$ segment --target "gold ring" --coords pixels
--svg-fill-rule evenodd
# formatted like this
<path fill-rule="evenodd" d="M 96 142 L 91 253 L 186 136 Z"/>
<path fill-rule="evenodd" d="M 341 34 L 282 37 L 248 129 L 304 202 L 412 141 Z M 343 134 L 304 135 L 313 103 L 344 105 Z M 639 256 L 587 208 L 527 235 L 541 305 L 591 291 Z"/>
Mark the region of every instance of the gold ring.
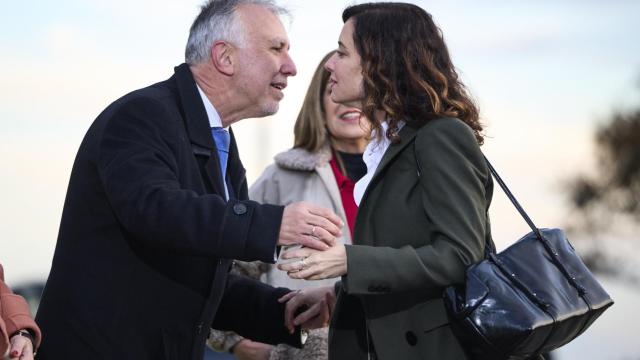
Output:
<path fill-rule="evenodd" d="M 300 261 L 301 269 L 299 270 L 304 270 L 306 267 L 306 261 L 305 263 L 306 258 L 302 258 Z"/>
<path fill-rule="evenodd" d="M 313 226 L 311 231 L 311 235 L 315 237 L 316 236 L 315 234 L 316 226 Z"/>

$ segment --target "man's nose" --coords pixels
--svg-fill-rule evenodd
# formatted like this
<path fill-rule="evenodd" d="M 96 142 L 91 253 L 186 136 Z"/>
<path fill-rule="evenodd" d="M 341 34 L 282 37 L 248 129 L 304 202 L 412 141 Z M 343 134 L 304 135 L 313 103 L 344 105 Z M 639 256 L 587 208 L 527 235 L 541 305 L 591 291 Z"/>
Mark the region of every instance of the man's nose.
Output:
<path fill-rule="evenodd" d="M 297 69 L 295 64 L 289 54 L 287 54 L 284 62 L 281 68 L 281 73 L 282 73 L 288 76 L 295 76 L 297 73 Z"/>

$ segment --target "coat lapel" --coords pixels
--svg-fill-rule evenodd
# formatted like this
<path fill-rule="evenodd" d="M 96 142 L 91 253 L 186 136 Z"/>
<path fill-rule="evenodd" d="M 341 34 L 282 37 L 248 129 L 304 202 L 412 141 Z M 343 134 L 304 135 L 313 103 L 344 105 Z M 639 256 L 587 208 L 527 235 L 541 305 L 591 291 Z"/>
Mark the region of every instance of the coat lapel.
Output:
<path fill-rule="evenodd" d="M 175 68 L 175 77 L 183 112 L 186 129 L 192 145 L 193 154 L 197 157 L 204 157 L 204 166 L 206 174 L 204 177 L 216 194 L 225 194 L 223 182 L 220 169 L 216 145 L 212 136 L 208 118 L 194 79 L 189 67 L 187 64 L 181 64 Z M 232 145 L 236 142 L 232 140 Z"/>
<path fill-rule="evenodd" d="M 415 128 L 406 125 L 399 131 L 400 140 L 398 143 L 392 144 L 388 147 L 381 160 L 371 180 L 366 189 L 360 204 L 361 208 L 366 201 L 367 196 L 384 175 L 386 169 L 408 145 L 412 143 L 416 135 L 417 131 Z"/>
<path fill-rule="evenodd" d="M 330 164 L 326 163 L 315 168 L 316 172 L 327 189 L 329 193 L 331 199 L 333 203 L 338 216 L 342 219 L 346 219 L 346 213 L 345 213 L 339 188 L 334 174 Z M 343 231 L 343 235 L 345 243 L 350 244 L 352 243 L 351 235 L 350 231 Z"/>
<path fill-rule="evenodd" d="M 240 159 L 238 149 L 233 130 L 229 126 L 229 130 L 231 137 L 230 147 L 229 149 L 228 166 L 227 171 L 229 175 L 231 186 L 232 186 L 237 199 L 242 200 L 246 199 L 248 195 L 246 180 L 246 171 Z"/>

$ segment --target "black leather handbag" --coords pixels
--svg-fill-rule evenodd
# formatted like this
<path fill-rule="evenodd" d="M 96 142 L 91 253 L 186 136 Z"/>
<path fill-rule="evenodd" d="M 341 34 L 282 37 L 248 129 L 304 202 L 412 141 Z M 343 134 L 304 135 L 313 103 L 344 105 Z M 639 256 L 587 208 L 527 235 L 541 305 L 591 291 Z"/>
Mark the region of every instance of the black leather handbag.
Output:
<path fill-rule="evenodd" d="M 444 293 L 444 300 L 453 331 L 470 358 L 475 360 L 528 359 L 553 350 L 569 342 L 586 330 L 613 302 L 577 254 L 562 231 L 558 229 L 538 229 L 524 211 L 487 159 L 490 171 L 500 186 L 528 224 L 532 231 L 499 254 L 488 243 L 485 249 L 485 259 L 469 267 L 466 272 L 466 284 L 448 287 Z"/>

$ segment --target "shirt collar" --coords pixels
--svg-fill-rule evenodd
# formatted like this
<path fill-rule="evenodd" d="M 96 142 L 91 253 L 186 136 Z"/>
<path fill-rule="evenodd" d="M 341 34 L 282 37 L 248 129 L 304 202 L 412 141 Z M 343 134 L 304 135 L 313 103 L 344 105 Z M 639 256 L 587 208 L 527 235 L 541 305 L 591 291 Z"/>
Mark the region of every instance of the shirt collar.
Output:
<path fill-rule="evenodd" d="M 380 139 L 378 139 L 376 129 L 372 133 L 373 140 L 369 142 L 363 154 L 363 161 L 365 162 L 367 169 L 367 173 L 355 184 L 353 197 L 356 203 L 359 206 L 363 196 L 379 165 L 386 151 L 391 144 L 391 141 L 386 136 L 386 132 L 388 129 L 388 124 L 385 120 L 381 125 L 382 135 Z M 399 132 L 405 124 L 405 121 L 399 121 L 397 127 Z"/>
<path fill-rule="evenodd" d="M 216 127 L 222 127 L 222 123 L 221 118 L 219 114 L 215 108 L 202 89 L 196 84 L 198 90 L 203 102 L 211 128 Z M 228 126 L 224 128 L 228 131 Z"/>
<path fill-rule="evenodd" d="M 373 139 L 367 146 L 363 154 L 363 160 L 367 166 L 368 172 L 374 172 L 377 166 L 381 160 L 388 147 L 390 146 L 391 142 L 387 137 L 386 133 L 389 127 L 387 120 L 381 123 L 382 136 L 379 140 L 375 129 L 372 134 Z M 405 123 L 404 121 L 399 121 L 397 125 L 398 131 L 399 131 L 404 127 Z"/>

